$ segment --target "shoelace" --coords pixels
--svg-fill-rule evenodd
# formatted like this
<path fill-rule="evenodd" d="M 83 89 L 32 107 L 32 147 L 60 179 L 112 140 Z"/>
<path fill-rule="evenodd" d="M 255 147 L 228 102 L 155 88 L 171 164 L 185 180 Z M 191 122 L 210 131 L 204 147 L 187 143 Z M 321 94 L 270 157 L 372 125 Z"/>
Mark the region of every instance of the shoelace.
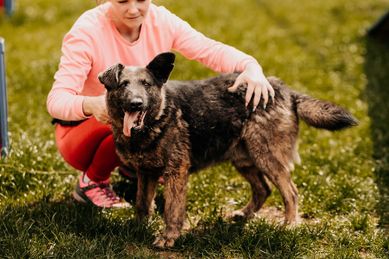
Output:
<path fill-rule="evenodd" d="M 114 203 L 120 201 L 120 198 L 116 196 L 116 195 L 112 189 L 110 188 L 109 184 L 101 184 L 99 185 L 100 189 L 99 191 L 103 193 L 105 197 L 107 197 L 109 201 L 110 201 Z"/>

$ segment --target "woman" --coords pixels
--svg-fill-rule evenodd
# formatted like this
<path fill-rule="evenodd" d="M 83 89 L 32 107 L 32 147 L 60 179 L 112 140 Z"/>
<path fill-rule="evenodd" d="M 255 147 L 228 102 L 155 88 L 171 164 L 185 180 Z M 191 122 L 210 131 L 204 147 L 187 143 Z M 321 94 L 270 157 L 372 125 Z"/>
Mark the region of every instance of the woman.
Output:
<path fill-rule="evenodd" d="M 62 55 L 58 70 L 55 75 L 55 81 L 47 99 L 47 108 L 50 114 L 57 122 L 55 135 L 58 148 L 61 154 L 70 165 L 83 172 L 73 194 L 76 200 L 107 208 L 128 206 L 128 204 L 116 196 L 109 184 L 110 174 L 120 163 L 115 150 L 105 102 L 105 87 L 99 83 L 97 76 L 100 72 L 118 62 L 130 66 L 145 66 L 159 53 L 173 50 L 177 51 L 187 58 L 196 60 L 217 72 L 242 72 L 230 90 L 236 89 L 238 85 L 245 82 L 248 86 L 246 97 L 246 105 L 253 95 L 255 108 L 262 97 L 266 106 L 269 95 L 273 96 L 274 92 L 262 71 L 261 67 L 255 59 L 231 47 L 210 39 L 195 30 L 188 24 L 164 8 L 152 4 L 150 0 L 110 0 L 82 14 L 64 38 L 62 48 Z"/>

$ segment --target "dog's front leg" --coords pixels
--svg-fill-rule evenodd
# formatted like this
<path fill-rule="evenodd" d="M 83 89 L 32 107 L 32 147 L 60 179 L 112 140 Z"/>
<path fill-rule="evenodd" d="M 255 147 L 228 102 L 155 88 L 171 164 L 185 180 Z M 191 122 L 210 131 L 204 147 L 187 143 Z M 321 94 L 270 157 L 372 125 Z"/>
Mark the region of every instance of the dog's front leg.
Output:
<path fill-rule="evenodd" d="M 149 216 L 153 213 L 154 207 L 154 200 L 157 186 L 158 182 L 158 178 L 140 172 L 137 173 L 138 182 L 136 202 L 137 219 L 140 221 Z"/>
<path fill-rule="evenodd" d="M 179 236 L 185 220 L 186 210 L 186 199 L 189 163 L 186 161 L 181 163 L 178 167 L 170 168 L 164 173 L 165 186 L 164 193 L 165 202 L 164 211 L 164 220 L 166 225 L 163 234 L 157 238 L 153 244 L 157 247 L 162 248 L 168 247 L 172 247 L 175 241 Z"/>

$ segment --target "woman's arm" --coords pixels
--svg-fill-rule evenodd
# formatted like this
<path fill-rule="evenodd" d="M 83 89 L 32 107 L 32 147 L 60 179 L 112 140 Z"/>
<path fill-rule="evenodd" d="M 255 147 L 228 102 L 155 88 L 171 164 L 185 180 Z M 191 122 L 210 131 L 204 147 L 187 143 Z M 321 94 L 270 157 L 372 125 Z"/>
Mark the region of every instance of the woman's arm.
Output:
<path fill-rule="evenodd" d="M 92 42 L 80 28 L 79 30 L 71 31 L 64 37 L 62 48 L 62 55 L 60 61 L 59 68 L 54 77 L 55 81 L 52 88 L 47 97 L 47 108 L 50 115 L 55 118 L 71 121 L 84 119 L 93 113 L 89 109 L 87 114 L 84 111 L 84 103 L 87 97 L 81 95 L 82 90 L 91 68 L 93 60 L 93 47 Z M 87 105 L 86 109 L 90 108 L 88 104 L 91 101 L 86 101 Z"/>
<path fill-rule="evenodd" d="M 169 22 L 174 34 L 173 48 L 189 59 L 197 60 L 215 71 L 224 73 L 233 72 L 241 72 L 234 85 L 228 90 L 235 91 L 239 84 L 246 83 L 248 84 L 246 95 L 246 106 L 250 101 L 254 94 L 253 106 L 255 110 L 259 103 L 262 96 L 263 100 L 263 108 L 265 108 L 269 98 L 274 96 L 274 91 L 270 84 L 263 73 L 262 69 L 258 62 L 252 57 L 232 47 L 211 39 L 205 36 L 191 27 L 188 23 L 171 13 L 169 14 Z"/>

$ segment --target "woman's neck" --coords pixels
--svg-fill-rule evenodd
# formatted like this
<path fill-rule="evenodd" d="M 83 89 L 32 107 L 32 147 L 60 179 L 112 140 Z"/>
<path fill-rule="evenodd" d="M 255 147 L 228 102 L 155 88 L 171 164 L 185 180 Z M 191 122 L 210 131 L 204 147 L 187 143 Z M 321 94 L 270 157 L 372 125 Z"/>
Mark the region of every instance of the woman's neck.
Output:
<path fill-rule="evenodd" d="M 118 19 L 114 17 L 110 9 L 107 14 L 107 18 L 111 21 L 122 37 L 126 39 L 128 41 L 132 43 L 138 40 L 140 35 L 142 25 L 140 25 L 137 27 L 133 27 L 133 28 L 128 26 Z"/>
<path fill-rule="evenodd" d="M 122 36 L 124 38 L 130 42 L 134 42 L 138 40 L 140 35 L 141 27 L 140 25 L 138 28 L 130 28 L 124 25 L 125 24 L 120 24 L 120 22 L 116 22 L 113 20 L 114 25 L 118 31 Z"/>

